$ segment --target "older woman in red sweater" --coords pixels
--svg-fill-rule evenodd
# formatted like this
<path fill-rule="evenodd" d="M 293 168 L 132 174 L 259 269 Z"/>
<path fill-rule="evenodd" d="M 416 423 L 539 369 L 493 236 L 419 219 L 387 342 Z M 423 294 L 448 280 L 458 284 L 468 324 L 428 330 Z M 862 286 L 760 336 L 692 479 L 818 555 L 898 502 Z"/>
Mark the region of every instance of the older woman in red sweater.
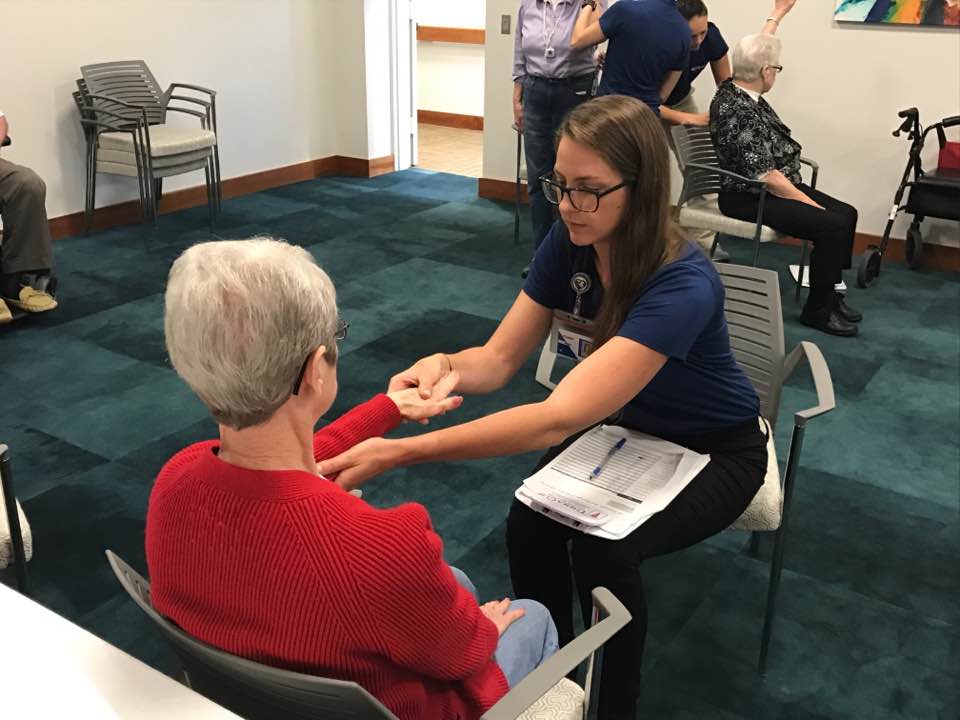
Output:
<path fill-rule="evenodd" d="M 337 390 L 337 341 L 345 336 L 346 325 L 338 320 L 333 284 L 306 251 L 269 238 L 199 244 L 186 251 L 172 266 L 166 293 L 165 332 L 171 363 L 219 422 L 220 439 L 194 444 L 174 456 L 161 470 L 151 496 L 147 516 L 146 549 L 155 607 L 193 636 L 231 653 L 279 667 L 358 682 L 402 719 L 477 718 L 556 648 L 556 631 L 545 609 L 537 603 L 498 601 L 479 606 L 468 580 L 444 562 L 442 545 L 423 507 L 413 503 L 378 511 L 319 475 L 316 464 L 368 438 L 385 434 L 402 420 L 422 420 L 458 407 L 462 398 L 448 396 L 455 379 L 424 401 L 414 389 L 379 395 L 315 433 L 314 426 L 333 403 Z"/>

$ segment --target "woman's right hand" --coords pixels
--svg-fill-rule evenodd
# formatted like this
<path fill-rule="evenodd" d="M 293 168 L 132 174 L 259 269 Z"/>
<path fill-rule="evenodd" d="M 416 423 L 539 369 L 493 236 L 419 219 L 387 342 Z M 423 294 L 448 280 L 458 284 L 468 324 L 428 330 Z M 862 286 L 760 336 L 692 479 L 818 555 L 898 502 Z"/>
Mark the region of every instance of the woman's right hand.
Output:
<path fill-rule="evenodd" d="M 509 610 L 510 602 L 508 598 L 497 601 L 490 601 L 480 606 L 481 612 L 496 625 L 499 635 L 502 636 L 508 627 L 514 622 L 522 617 L 525 613 L 524 608 L 518 608 L 514 610 Z"/>
<path fill-rule="evenodd" d="M 435 385 L 452 372 L 452 365 L 447 355 L 438 353 L 421 359 L 408 369 L 392 377 L 388 387 L 388 393 L 404 390 L 410 388 L 418 388 L 420 396 L 425 399 L 432 396 Z M 451 392 L 455 387 L 448 388 L 447 392 Z"/>

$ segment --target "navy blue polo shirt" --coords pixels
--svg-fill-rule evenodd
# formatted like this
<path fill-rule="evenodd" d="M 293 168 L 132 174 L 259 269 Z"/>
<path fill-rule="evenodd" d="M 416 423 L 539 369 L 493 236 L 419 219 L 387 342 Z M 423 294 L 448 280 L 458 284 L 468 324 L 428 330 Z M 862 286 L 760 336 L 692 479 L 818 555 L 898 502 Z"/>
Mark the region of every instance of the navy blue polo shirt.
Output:
<path fill-rule="evenodd" d="M 693 82 L 706 67 L 726 55 L 729 48 L 717 27 L 712 22 L 708 24 L 707 36 L 697 49 L 691 51 L 688 65 L 682 74 L 674 90 L 665 104 L 669 107 L 681 102 L 691 91 Z"/>
<path fill-rule="evenodd" d="M 648 384 L 624 409 L 622 424 L 654 436 L 673 437 L 710 432 L 758 417 L 759 401 L 753 386 L 736 362 L 731 349 L 724 309 L 724 286 L 711 261 L 694 244 L 689 242 L 678 259 L 659 268 L 643 287 L 617 334 L 641 344 L 667 356 L 667 362 Z M 550 309 L 572 312 L 577 298 L 570 281 L 575 273 L 585 273 L 591 278 L 591 287 L 582 297 L 580 315 L 593 320 L 603 299 L 603 289 L 596 271 L 593 248 L 573 245 L 566 227 L 558 220 L 538 249 L 523 290 L 535 302 Z"/>
<path fill-rule="evenodd" d="M 668 72 L 685 70 L 689 62 L 691 35 L 689 24 L 678 11 L 674 0 L 620 0 L 603 13 L 599 21 L 602 32 L 609 42 L 598 95 L 616 94 L 632 96 L 648 104 L 654 111 L 659 112 L 661 87 Z"/>

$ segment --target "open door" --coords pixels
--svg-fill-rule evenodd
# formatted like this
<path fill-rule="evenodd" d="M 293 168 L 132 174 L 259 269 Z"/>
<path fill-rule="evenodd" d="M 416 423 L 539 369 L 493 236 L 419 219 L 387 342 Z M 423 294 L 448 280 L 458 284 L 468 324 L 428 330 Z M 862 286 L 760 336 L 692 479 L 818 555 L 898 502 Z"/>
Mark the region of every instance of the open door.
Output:
<path fill-rule="evenodd" d="M 394 153 L 396 170 L 405 170 L 418 162 L 417 113 L 417 50 L 416 25 L 413 0 L 390 0 L 390 10 L 393 17 L 391 37 L 393 46 L 392 59 L 392 85 L 393 89 L 392 112 L 394 135 Z"/>

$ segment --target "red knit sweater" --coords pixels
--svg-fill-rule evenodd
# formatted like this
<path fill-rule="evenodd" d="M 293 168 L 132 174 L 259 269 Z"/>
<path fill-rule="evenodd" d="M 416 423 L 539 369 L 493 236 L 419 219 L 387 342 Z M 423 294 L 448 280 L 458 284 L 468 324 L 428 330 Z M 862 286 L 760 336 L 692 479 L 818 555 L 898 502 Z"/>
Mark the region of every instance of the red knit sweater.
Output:
<path fill-rule="evenodd" d="M 266 664 L 359 683 L 400 718 L 414 720 L 477 718 L 508 691 L 506 679 L 492 658 L 499 637 L 495 625 L 482 614 L 475 599 L 457 583 L 443 558 L 442 541 L 432 530 L 426 509 L 413 503 L 379 511 L 330 482 L 304 471 L 254 471 L 230 465 L 216 457 L 217 441 L 207 441 L 190 446 L 173 457 L 160 472 L 151 495 L 147 517 L 146 549 L 154 606 L 190 634 L 225 651 Z M 390 399 L 380 394 L 315 434 L 314 453 L 318 461 L 329 458 L 365 439 L 383 434 L 400 422 L 398 410 Z"/>

